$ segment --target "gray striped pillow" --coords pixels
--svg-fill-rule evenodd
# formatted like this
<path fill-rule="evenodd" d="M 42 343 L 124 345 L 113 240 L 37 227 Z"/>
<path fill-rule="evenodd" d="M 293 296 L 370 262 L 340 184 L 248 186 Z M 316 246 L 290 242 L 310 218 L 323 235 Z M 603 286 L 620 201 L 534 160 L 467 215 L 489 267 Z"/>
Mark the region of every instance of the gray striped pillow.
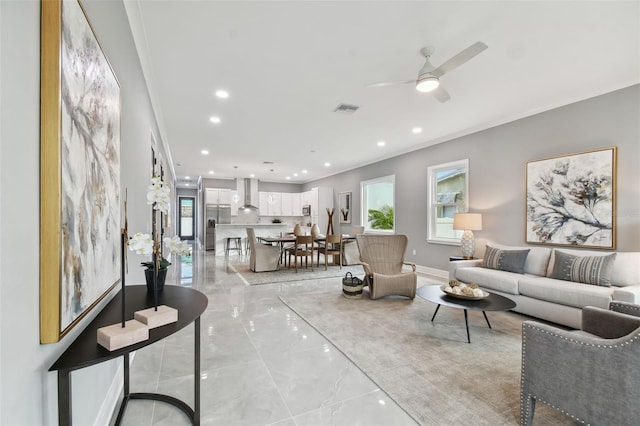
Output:
<path fill-rule="evenodd" d="M 555 259 L 551 278 L 577 282 L 594 285 L 610 287 L 611 285 L 610 278 L 612 273 L 614 261 L 616 257 L 616 253 L 600 256 L 586 256 L 582 257 L 572 255 L 558 251 L 554 251 L 555 255 Z"/>
<path fill-rule="evenodd" d="M 482 266 L 486 268 L 501 270 L 523 274 L 524 272 L 524 268 L 527 256 L 530 250 L 529 249 L 523 250 L 505 250 L 492 247 L 487 245 L 484 256 Z"/>

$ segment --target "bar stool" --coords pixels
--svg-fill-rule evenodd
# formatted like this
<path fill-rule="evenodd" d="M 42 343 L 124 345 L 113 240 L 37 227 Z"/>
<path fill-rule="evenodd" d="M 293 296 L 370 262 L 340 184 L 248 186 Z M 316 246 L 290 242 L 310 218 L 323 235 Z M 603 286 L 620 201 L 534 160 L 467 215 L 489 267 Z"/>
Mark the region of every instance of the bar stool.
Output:
<path fill-rule="evenodd" d="M 225 256 L 229 255 L 230 250 L 235 250 L 238 254 L 242 255 L 242 238 L 240 237 L 227 237 L 226 240 Z M 232 242 L 234 243 L 234 247 L 230 247 Z"/>

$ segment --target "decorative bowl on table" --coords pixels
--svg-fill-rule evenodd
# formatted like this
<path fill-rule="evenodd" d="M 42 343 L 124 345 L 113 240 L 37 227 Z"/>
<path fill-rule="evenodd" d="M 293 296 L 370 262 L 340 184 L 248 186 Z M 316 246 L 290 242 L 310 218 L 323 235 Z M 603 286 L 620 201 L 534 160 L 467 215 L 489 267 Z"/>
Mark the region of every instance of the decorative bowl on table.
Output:
<path fill-rule="evenodd" d="M 470 300 L 481 300 L 489 296 L 489 293 L 481 290 L 476 283 L 467 284 L 452 280 L 446 285 L 441 286 L 442 291 L 449 296 L 456 298 Z"/>

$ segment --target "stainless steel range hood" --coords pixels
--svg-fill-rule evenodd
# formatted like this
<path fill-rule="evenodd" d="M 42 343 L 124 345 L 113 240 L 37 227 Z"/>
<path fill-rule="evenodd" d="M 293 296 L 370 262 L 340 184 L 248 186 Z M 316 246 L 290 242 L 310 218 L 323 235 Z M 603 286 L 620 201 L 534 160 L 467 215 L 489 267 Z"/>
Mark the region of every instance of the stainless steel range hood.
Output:
<path fill-rule="evenodd" d="M 242 209 L 256 210 L 259 208 L 254 204 L 257 203 L 258 193 L 258 183 L 257 179 L 252 179 L 246 178 L 244 179 L 238 179 L 237 182 L 238 190 L 240 193 L 240 186 L 243 185 L 244 199 L 244 204 L 238 208 Z"/>

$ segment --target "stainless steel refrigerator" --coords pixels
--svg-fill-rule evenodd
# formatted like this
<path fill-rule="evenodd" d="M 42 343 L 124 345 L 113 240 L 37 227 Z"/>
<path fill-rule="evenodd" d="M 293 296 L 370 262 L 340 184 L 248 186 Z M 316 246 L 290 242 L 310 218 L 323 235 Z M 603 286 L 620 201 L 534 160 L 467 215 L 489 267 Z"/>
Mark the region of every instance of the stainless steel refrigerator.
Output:
<path fill-rule="evenodd" d="M 230 205 L 207 204 L 205 214 L 205 250 L 215 250 L 216 243 L 215 228 L 217 225 L 224 224 L 230 224 L 231 220 L 231 209 Z"/>

